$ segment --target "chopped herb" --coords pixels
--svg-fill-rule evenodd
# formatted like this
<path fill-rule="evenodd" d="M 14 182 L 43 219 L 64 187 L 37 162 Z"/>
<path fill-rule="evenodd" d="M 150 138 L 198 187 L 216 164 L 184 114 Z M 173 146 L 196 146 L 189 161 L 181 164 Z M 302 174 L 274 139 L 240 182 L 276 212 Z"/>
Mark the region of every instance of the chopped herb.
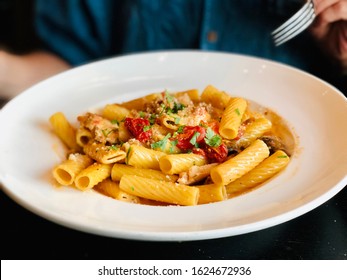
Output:
<path fill-rule="evenodd" d="M 159 114 L 160 117 L 164 112 L 165 114 L 166 108 L 166 107 L 164 103 L 161 103 L 160 106 L 162 109 L 162 110 Z"/>
<path fill-rule="evenodd" d="M 145 117 L 145 113 L 142 111 L 140 111 L 139 114 L 141 118 L 144 118 Z"/>
<path fill-rule="evenodd" d="M 287 158 L 289 156 L 283 155 L 279 156 L 276 158 Z"/>
<path fill-rule="evenodd" d="M 111 145 L 110 147 L 109 145 L 109 149 L 117 151 L 117 150 L 120 148 L 114 145 Z"/>
<path fill-rule="evenodd" d="M 205 139 L 204 139 L 206 144 L 212 147 L 216 147 L 220 146 L 222 142 L 222 137 L 217 134 L 209 127 L 208 127 L 206 131 L 206 134 Z"/>
<path fill-rule="evenodd" d="M 155 123 L 156 119 L 156 115 L 155 114 L 151 114 L 149 120 L 150 124 L 153 125 Z"/>
<path fill-rule="evenodd" d="M 172 153 L 174 152 L 174 147 L 178 144 L 178 140 L 176 139 L 174 140 L 173 140 L 169 143 L 171 143 L 170 150 L 169 149 L 170 153 Z"/>
<path fill-rule="evenodd" d="M 215 134 L 213 130 L 209 127 L 208 127 L 206 131 L 206 138 L 208 139 L 212 138 Z"/>
<path fill-rule="evenodd" d="M 143 132 L 146 132 L 151 129 L 151 127 L 149 124 L 148 126 L 144 126 L 143 128 Z"/>
<path fill-rule="evenodd" d="M 178 144 L 178 140 L 176 139 L 174 140 L 172 140 L 171 143 L 172 146 L 176 146 Z"/>
<path fill-rule="evenodd" d="M 173 99 L 174 97 L 170 94 L 169 93 L 167 89 L 165 92 L 165 94 L 166 100 L 170 103 L 174 101 Z"/>
<path fill-rule="evenodd" d="M 107 129 L 102 129 L 104 130 L 101 130 L 104 136 L 106 137 L 111 133 L 112 133 L 113 130 L 112 129 L 108 131 Z"/>
<path fill-rule="evenodd" d="M 178 113 L 179 110 L 183 110 L 185 108 L 185 104 L 184 106 L 183 104 L 174 102 L 174 107 L 173 105 L 172 112 L 174 113 Z"/>
<path fill-rule="evenodd" d="M 132 149 L 131 146 L 127 151 L 125 161 L 126 165 L 127 163 L 128 165 L 129 155 Z"/>
<path fill-rule="evenodd" d="M 134 191 L 135 190 L 134 186 L 131 186 L 131 190 Z"/>
<path fill-rule="evenodd" d="M 198 145 L 197 140 L 200 135 L 200 134 L 199 132 L 195 132 L 193 136 L 192 137 L 189 142 L 196 147 L 198 147 Z"/>
<path fill-rule="evenodd" d="M 165 148 L 167 143 L 167 141 L 171 136 L 171 135 L 169 132 L 163 139 L 151 144 L 151 148 L 154 149 L 158 148 L 162 150 L 162 152 Z"/>
<path fill-rule="evenodd" d="M 237 109 L 236 107 L 235 112 L 239 117 L 241 114 L 238 108 Z"/>
<path fill-rule="evenodd" d="M 174 120 L 175 124 L 179 124 L 180 120 L 179 116 L 178 118 L 177 116 Z"/>
<path fill-rule="evenodd" d="M 115 120 L 111 120 L 112 125 L 113 124 L 115 124 L 119 125 L 119 121 L 114 119 Z"/>
<path fill-rule="evenodd" d="M 184 129 L 185 126 L 183 125 L 181 126 L 179 126 L 177 130 L 177 133 L 182 133 Z"/>
<path fill-rule="evenodd" d="M 167 114 L 170 115 L 174 114 L 173 113 L 172 109 L 170 107 L 166 107 L 165 109 Z"/>

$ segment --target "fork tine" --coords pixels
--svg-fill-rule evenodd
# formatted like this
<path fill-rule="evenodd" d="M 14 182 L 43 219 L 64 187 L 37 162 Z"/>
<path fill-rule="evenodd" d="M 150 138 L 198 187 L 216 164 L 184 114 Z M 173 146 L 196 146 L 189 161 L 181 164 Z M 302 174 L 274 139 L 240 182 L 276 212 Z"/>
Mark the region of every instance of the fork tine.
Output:
<path fill-rule="evenodd" d="M 303 13 L 304 15 L 307 10 L 310 10 L 310 6 L 312 1 L 307 1 L 307 3 L 291 17 L 285 22 L 271 33 L 274 36 L 278 33 L 282 31 L 284 29 L 291 24 L 296 22 L 299 21 Z"/>
<path fill-rule="evenodd" d="M 306 9 L 293 21 L 289 23 L 283 28 L 276 33 L 273 33 L 273 38 L 275 39 L 284 35 L 293 28 L 294 28 L 302 23 L 300 22 L 306 22 L 306 19 L 309 18 L 309 20 L 314 12 L 315 11 L 311 8 L 310 7 L 312 6 L 308 6 L 308 9 Z"/>
<path fill-rule="evenodd" d="M 315 14 L 313 10 L 311 13 L 310 11 L 309 17 L 302 21 L 297 25 L 292 28 L 288 29 L 286 33 L 283 34 L 279 37 L 275 38 L 274 42 L 276 46 L 278 46 L 284 43 L 294 37 L 301 32 L 307 28 L 313 21 L 315 17 Z"/>
<path fill-rule="evenodd" d="M 310 0 L 296 13 L 289 19 L 275 30 L 270 34 L 272 34 L 275 45 L 278 46 L 289 40 L 301 32 L 309 26 L 313 21 L 315 17 L 314 2 Z"/>

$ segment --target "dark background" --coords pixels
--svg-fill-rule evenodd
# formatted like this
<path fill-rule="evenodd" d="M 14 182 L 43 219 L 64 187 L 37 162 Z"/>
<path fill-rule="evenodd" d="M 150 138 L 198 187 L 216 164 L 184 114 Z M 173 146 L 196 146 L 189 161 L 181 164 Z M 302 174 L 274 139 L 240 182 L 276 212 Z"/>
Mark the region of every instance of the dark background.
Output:
<path fill-rule="evenodd" d="M 183 242 L 149 242 L 125 240 L 98 236 L 76 231 L 53 223 L 31 213 L 12 201 L 4 192 L 0 191 L 1 235 L 3 244 L 0 251 L 1 259 L 271 259 L 318 259 L 347 260 L 347 187 L 330 200 L 308 213 L 288 222 L 263 230 L 238 236 L 203 241 Z M 33 49 L 38 45 L 38 41 L 35 37 L 32 19 L 32 8 L 33 0 L 0 0 L 0 48 L 6 49 L 16 53 L 24 53 Z M 0 100 L 0 108 L 6 101 Z"/>
<path fill-rule="evenodd" d="M 33 19 L 35 0 L 0 0 L 0 49 L 4 49 L 14 53 L 22 54 L 30 51 L 40 46 L 39 40 L 35 35 Z M 324 80 L 329 80 L 331 84 L 347 95 L 347 76 L 344 76 L 343 79 L 336 79 L 332 73 L 320 73 L 319 71 L 315 74 Z M 62 0 L 66 2 L 70 0 Z"/>
<path fill-rule="evenodd" d="M 34 28 L 32 18 L 33 20 L 33 6 L 34 0 L 0 0 L 0 48 L 8 50 L 17 53 L 24 53 L 29 51 L 33 49 L 38 46 L 38 41 L 35 36 Z"/>

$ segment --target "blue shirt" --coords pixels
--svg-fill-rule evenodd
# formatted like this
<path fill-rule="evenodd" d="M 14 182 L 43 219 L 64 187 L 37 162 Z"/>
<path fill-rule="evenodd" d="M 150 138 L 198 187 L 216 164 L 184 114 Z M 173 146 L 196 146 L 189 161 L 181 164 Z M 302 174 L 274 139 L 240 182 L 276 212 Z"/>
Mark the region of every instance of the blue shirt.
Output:
<path fill-rule="evenodd" d="M 336 78 L 333 72 L 326 73 L 325 69 L 331 69 L 331 65 L 326 65 L 330 61 L 322 59 L 319 50 L 315 48 L 309 36 L 305 32 L 280 47 L 275 47 L 269 33 L 295 12 L 302 4 L 302 0 L 62 0 L 36 0 L 36 27 L 38 35 L 45 47 L 62 57 L 73 65 L 77 65 L 96 60 L 122 54 L 154 50 L 181 49 L 192 49 L 217 50 L 266 58 L 285 63 L 302 69 L 329 80 Z"/>

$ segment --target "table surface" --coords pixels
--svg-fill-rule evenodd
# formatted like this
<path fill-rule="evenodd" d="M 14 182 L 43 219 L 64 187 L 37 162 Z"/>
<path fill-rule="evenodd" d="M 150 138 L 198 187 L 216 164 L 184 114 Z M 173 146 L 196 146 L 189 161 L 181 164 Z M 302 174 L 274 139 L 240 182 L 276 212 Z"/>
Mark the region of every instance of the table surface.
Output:
<path fill-rule="evenodd" d="M 10 246 L 1 246 L 1 259 L 110 259 L 114 260 L 121 259 L 153 259 L 182 259 L 207 260 L 211 259 L 246 260 L 250 259 L 281 260 L 295 260 L 299 259 L 320 260 L 347 260 L 347 188 L 345 188 L 332 198 L 318 207 L 303 215 L 279 225 L 247 234 L 210 240 L 178 242 L 156 242 L 136 241 L 98 236 L 74 230 L 51 222 L 28 211 L 8 197 L 2 190 L 0 194 L 0 203 L 2 220 L 1 225 L 1 238 Z M 6 102 L 0 99 L 0 107 Z"/>

